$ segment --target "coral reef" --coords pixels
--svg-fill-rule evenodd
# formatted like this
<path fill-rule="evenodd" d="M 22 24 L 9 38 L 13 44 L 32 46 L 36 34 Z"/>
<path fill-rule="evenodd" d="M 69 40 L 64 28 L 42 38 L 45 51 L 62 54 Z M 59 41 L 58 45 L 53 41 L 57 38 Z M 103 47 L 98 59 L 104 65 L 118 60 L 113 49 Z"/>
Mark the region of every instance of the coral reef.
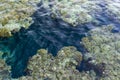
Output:
<path fill-rule="evenodd" d="M 99 1 L 93 0 L 33 0 L 1 0 L 0 5 L 0 23 L 1 21 L 0 28 L 0 58 L 1 58 L 5 59 L 7 64 L 11 66 L 11 77 L 16 78 L 17 78 L 24 75 L 29 74 L 29 69 L 26 69 L 28 62 L 29 58 L 36 54 L 37 50 L 39 49 L 46 49 L 44 53 L 52 53 L 48 55 L 47 56 L 46 54 L 47 58 L 56 58 L 52 60 L 54 61 L 58 60 L 58 62 L 58 63 L 63 64 L 57 59 L 59 59 L 59 53 L 64 50 L 59 51 L 62 47 L 67 46 L 74 46 L 82 53 L 86 53 L 87 49 L 91 55 L 96 58 L 96 59 L 83 61 L 85 67 L 82 67 L 88 70 L 85 71 L 87 72 L 79 72 L 75 68 L 76 64 L 74 63 L 75 65 L 73 69 L 71 69 L 71 67 L 68 63 L 67 69 L 69 66 L 71 70 L 75 71 L 75 76 L 76 76 L 80 76 L 78 78 L 82 78 L 84 78 L 80 80 L 93 80 L 98 79 L 94 77 L 98 74 L 103 75 L 103 73 L 108 73 L 109 76 L 102 79 L 114 79 L 119 80 L 119 77 L 115 75 L 119 75 L 119 55 L 118 53 L 120 52 L 119 47 L 119 33 L 112 33 L 112 25 L 107 26 L 100 28 L 96 28 L 97 26 L 95 25 L 100 25 L 112 23 L 116 25 L 120 24 L 116 23 L 116 19 L 118 19 L 119 15 L 119 9 L 117 9 L 120 5 L 116 4 L 117 0 L 97 0 Z M 33 79 L 28 75 L 22 78 L 26 79 L 25 78 Z M 84 46 L 80 43 L 79 45 L 79 43 L 83 37 L 83 42 Z M 69 50 L 67 54 L 67 52 L 65 52 L 67 56 L 65 57 L 70 57 L 72 56 L 68 55 Z M 104 65 L 110 70 L 107 71 L 104 67 Z M 41 51 L 41 50 L 39 55 L 39 51 L 37 55 L 38 57 L 42 52 Z M 30 64 L 32 64 L 32 59 L 29 60 Z M 52 59 L 47 59 L 49 60 L 45 60 L 46 62 Z M 50 65 L 43 63 L 43 67 L 44 65 Z M 69 71 L 65 73 L 67 73 L 71 75 Z M 40 2 L 37 6 L 35 5 L 39 2 Z M 77 79 L 77 78 L 78 77 L 76 77 L 72 80 Z M 113 18 L 114 16 L 115 20 L 110 18 Z M 90 30 L 92 30 L 88 33 L 86 33 Z M 55 67 L 60 67 L 56 65 Z M 112 2 L 115 1 L 115 4 Z M 58 52 L 58 56 L 56 56 L 57 54 Z M 32 72 L 34 73 L 34 69 Z M 32 73 L 29 75 L 33 75 Z M 85 45 L 86 49 L 84 47 Z M 4 6 L 7 5 L 9 6 Z M 116 9 L 111 9 L 114 8 Z M 88 35 L 90 34 L 91 36 Z M 89 37 L 84 37 L 87 36 Z M 52 57 L 55 56 L 57 57 Z"/>
<path fill-rule="evenodd" d="M 38 12 L 42 15 L 40 16 L 46 15 L 50 13 L 53 18 L 60 18 L 69 23 L 75 26 L 79 24 L 87 23 L 92 22 L 98 24 L 99 24 L 99 20 L 100 21 L 104 22 L 102 21 L 107 20 L 102 17 L 100 13 L 102 12 L 107 15 L 109 16 L 113 16 L 115 19 L 119 19 L 119 5 L 118 1 L 114 1 L 116 2 L 113 4 L 113 0 L 103 0 L 99 1 L 91 0 L 51 0 L 53 1 L 47 0 L 18 0 L 20 1 L 12 0 L 9 1 L 3 0 L 0 3 L 0 36 L 3 37 L 7 37 L 12 36 L 11 31 L 16 32 L 22 27 L 28 28 L 33 22 L 32 18 L 30 17 L 35 11 L 36 10 L 41 7 L 40 5 L 38 8 L 37 4 L 41 2 L 42 2 L 43 6 L 48 10 L 49 10 L 49 13 L 47 13 L 41 14 L 41 12 Z M 105 2 L 104 3 L 104 4 L 101 3 Z M 99 17 L 100 19 L 97 18 Z M 6 5 L 8 6 L 5 6 Z M 103 18 L 100 18 L 101 17 Z"/>
<path fill-rule="evenodd" d="M 20 80 L 34 80 L 32 79 L 37 80 L 65 80 L 63 79 L 68 80 L 92 80 L 101 79 L 101 76 L 97 77 L 97 75 L 95 71 L 91 69 L 90 71 L 86 71 L 80 72 L 76 69 L 76 66 L 80 66 L 80 64 L 82 60 L 82 54 L 78 51 L 77 50 L 75 47 L 71 46 L 67 47 L 64 47 L 59 51 L 57 56 L 53 57 L 52 55 L 47 52 L 47 50 L 43 49 L 38 50 L 37 54 L 30 58 L 29 63 L 28 61 L 28 66 L 26 72 L 27 70 L 27 76 L 24 76 L 17 79 Z M 98 68 L 101 68 L 101 69 L 98 70 L 102 71 L 102 65 L 103 64 L 96 64 L 95 68 L 97 72 Z M 87 63 L 86 67 L 92 68 L 94 67 L 90 65 L 92 64 Z"/>
<path fill-rule="evenodd" d="M 100 63 L 96 62 L 96 61 L 90 54 L 86 53 L 83 55 L 83 59 L 80 66 L 77 66 L 77 69 L 81 72 L 85 72 L 90 73 L 92 77 L 91 76 L 92 80 L 94 77 L 94 80 L 99 79 L 100 80 L 101 78 L 106 76 L 105 69 L 106 71 L 106 64 L 102 62 L 103 63 Z M 94 74 L 93 75 L 93 73 L 94 73 Z"/>
<path fill-rule="evenodd" d="M 10 66 L 7 66 L 4 60 L 2 59 L 0 59 L 0 80 L 11 80 L 10 73 Z"/>
<path fill-rule="evenodd" d="M 94 63 L 104 63 L 106 65 L 106 69 L 104 73 L 107 75 L 107 76 L 101 79 L 102 80 L 119 80 L 120 78 L 119 76 L 120 72 L 120 63 L 119 65 L 120 57 L 120 44 L 119 46 L 120 42 L 120 33 L 112 33 L 111 30 L 112 30 L 114 26 L 113 25 L 109 25 L 105 26 L 102 26 L 104 27 L 94 29 L 89 32 L 92 35 L 84 38 L 83 39 L 82 41 L 85 46 L 89 52 L 90 56 L 91 54 L 94 59 L 95 57 Z"/>
<path fill-rule="evenodd" d="M 14 39 L 9 41 L 10 37 L 6 39 L 8 39 L 5 44 L 3 44 L 4 40 L 0 41 L 2 42 L 0 43 L 4 45 L 4 49 L 9 46 L 8 51 L 9 49 L 10 54 L 6 60 L 6 63 L 10 65 L 11 65 L 11 76 L 15 78 L 25 75 L 26 75 L 25 68 L 26 70 L 28 60 L 29 58 L 30 57 L 36 54 L 37 50 L 43 48 L 48 50 L 48 52 L 55 56 L 56 56 L 58 52 L 62 47 L 67 46 L 75 46 L 80 52 L 84 52 L 86 51 L 82 45 L 80 44 L 79 43 L 81 39 L 81 38 L 85 36 L 88 29 L 85 29 L 89 26 L 80 27 L 82 26 L 75 27 L 71 27 L 73 26 L 69 24 L 60 19 L 54 19 L 49 15 L 41 15 L 41 13 L 43 14 L 47 13 L 46 9 L 45 9 L 41 7 L 41 8 L 36 11 L 33 15 L 34 19 L 34 23 L 30 25 L 28 29 L 22 28 L 17 32 L 13 34 L 12 38 Z M 41 6 L 40 3 L 39 5 Z"/>
<path fill-rule="evenodd" d="M 30 17 L 36 9 L 37 3 L 41 1 L 39 0 L 17 0 L 19 1 L 15 0 L 1 0 L 0 3 L 0 37 L 8 37 L 12 35 L 11 32 L 11 31 L 15 30 L 13 31 L 17 31 L 22 27 L 28 28 L 32 22 L 32 18 Z"/>
<path fill-rule="evenodd" d="M 52 55 L 47 52 L 47 50 L 43 49 L 38 50 L 37 54 L 35 55 L 29 60 L 27 70 L 28 68 L 28 74 L 30 75 L 19 78 L 19 80 L 27 80 L 27 79 L 31 80 L 35 79 L 33 80 L 47 80 L 45 79 L 50 80 L 64 80 L 62 79 L 69 80 L 79 80 L 80 75 L 79 71 L 76 70 L 76 66 L 79 65 L 82 59 L 82 56 L 80 52 L 76 50 L 76 48 L 72 46 L 68 46 L 70 47 L 65 47 L 63 48 L 59 51 L 57 56 L 55 57 L 52 56 Z"/>
<path fill-rule="evenodd" d="M 50 2 L 49 1 L 47 6 L 47 3 L 43 5 L 48 8 L 49 8 L 50 5 L 50 8 L 53 14 L 52 17 L 56 17 L 61 18 L 65 21 L 73 25 L 74 26 L 78 25 L 79 24 L 91 22 L 93 19 L 91 15 L 89 14 L 93 9 L 95 10 L 94 6 L 95 7 L 99 7 L 97 6 L 95 1 L 85 0 L 54 0 Z"/>
<path fill-rule="evenodd" d="M 73 26 L 85 24 L 89 23 L 94 24 L 93 27 L 94 25 L 95 27 L 95 24 L 99 24 L 99 25 L 103 24 L 108 25 L 110 23 L 118 22 L 116 21 L 119 20 L 119 6 L 120 2 L 117 0 L 96 0 L 98 1 L 94 0 L 51 0 L 53 1 L 49 0 L 44 0 L 43 2 L 43 6 L 51 12 L 51 16 L 54 18 L 59 18 L 73 25 Z"/>
<path fill-rule="evenodd" d="M 119 0 L 105 0 L 106 5 L 105 8 L 106 6 L 106 11 L 107 15 L 111 17 L 112 15 L 112 19 L 120 21 L 120 14 L 119 9 L 120 11 L 120 4 L 119 6 L 120 2 Z M 113 3 L 113 1 L 114 1 L 114 2 Z"/>

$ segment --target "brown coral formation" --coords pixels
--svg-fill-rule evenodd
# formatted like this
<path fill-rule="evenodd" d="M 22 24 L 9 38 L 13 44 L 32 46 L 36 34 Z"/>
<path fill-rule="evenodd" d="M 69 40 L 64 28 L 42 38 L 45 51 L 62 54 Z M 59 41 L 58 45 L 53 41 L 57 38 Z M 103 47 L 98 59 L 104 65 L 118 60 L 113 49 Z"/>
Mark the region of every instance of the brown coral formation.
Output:
<path fill-rule="evenodd" d="M 30 59 L 29 63 L 28 64 L 28 69 L 30 74 L 29 75 L 31 76 L 26 76 L 19 79 L 21 80 L 25 80 L 29 79 L 31 80 L 35 79 L 33 80 L 39 80 L 37 79 L 42 80 L 46 79 L 51 80 L 65 80 L 63 79 L 68 80 L 79 80 L 80 75 L 78 74 L 80 74 L 78 70 L 76 70 L 76 65 L 80 64 L 81 60 L 82 60 L 82 56 L 80 52 L 76 50 L 76 48 L 71 46 L 69 47 L 65 47 L 63 48 L 58 52 L 58 56 L 54 57 L 45 50 L 43 49 L 38 50 L 38 53 Z"/>
<path fill-rule="evenodd" d="M 3 37 L 7 37 L 11 36 L 11 31 L 14 30 L 18 29 L 17 31 L 22 27 L 28 28 L 28 27 L 32 22 L 32 18 L 30 17 L 33 13 L 35 11 L 37 3 L 41 0 L 1 0 L 0 3 L 0 36 Z M 31 5 L 34 4 L 36 5 Z"/>

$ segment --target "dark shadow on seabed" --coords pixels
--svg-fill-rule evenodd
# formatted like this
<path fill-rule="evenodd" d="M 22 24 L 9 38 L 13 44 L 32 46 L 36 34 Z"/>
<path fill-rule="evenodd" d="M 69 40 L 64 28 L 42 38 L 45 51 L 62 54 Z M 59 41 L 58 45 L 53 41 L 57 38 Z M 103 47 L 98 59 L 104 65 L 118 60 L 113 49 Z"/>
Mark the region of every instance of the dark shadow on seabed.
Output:
<path fill-rule="evenodd" d="M 65 46 L 73 46 L 77 47 L 78 50 L 84 54 L 86 51 L 83 45 L 80 44 L 81 39 L 86 36 L 87 32 L 91 29 L 92 26 L 97 26 L 93 23 L 88 23 L 83 25 L 79 25 L 75 27 L 67 23 L 60 19 L 54 19 L 49 15 L 41 15 L 48 12 L 47 10 L 41 7 L 40 9 L 39 9 L 32 15 L 34 22 L 29 28 L 30 29 L 25 30 L 24 28 L 20 28 L 22 29 L 18 32 L 13 34 L 15 35 L 10 39 L 10 43 L 8 43 L 7 44 L 8 47 L 10 52 L 10 57 L 7 58 L 6 63 L 10 65 L 11 65 L 12 69 L 11 75 L 13 78 L 17 78 L 23 75 L 26 75 L 26 71 L 27 63 L 30 57 L 31 57 L 36 54 L 37 50 L 41 48 L 45 48 L 46 49 L 55 56 L 60 49 Z M 5 39 L 1 41 L 7 40 L 9 42 L 9 39 Z M 38 4 L 38 6 L 41 6 L 41 4 Z M 7 55 L 3 55 L 3 57 L 5 56 Z M 3 42 L 2 44 L 4 44 Z"/>

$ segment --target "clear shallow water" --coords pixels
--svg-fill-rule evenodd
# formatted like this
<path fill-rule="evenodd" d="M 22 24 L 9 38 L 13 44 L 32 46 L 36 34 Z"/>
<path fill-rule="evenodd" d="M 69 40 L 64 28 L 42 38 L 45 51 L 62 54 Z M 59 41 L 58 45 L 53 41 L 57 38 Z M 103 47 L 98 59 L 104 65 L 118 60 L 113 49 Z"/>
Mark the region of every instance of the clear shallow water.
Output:
<path fill-rule="evenodd" d="M 16 78 L 22 76 L 22 75 L 26 75 L 26 73 L 25 69 L 27 65 L 28 59 L 36 53 L 38 49 L 43 48 L 48 49 L 49 53 L 52 53 L 54 56 L 58 54 L 56 53 L 64 46 L 73 46 L 77 47 L 78 50 L 83 53 L 83 54 L 87 52 L 87 51 L 82 44 L 80 44 L 81 39 L 86 36 L 89 35 L 87 32 L 92 29 L 97 27 L 95 26 L 101 27 L 99 26 L 106 25 L 111 24 L 111 23 L 116 26 L 112 31 L 114 32 L 118 32 L 120 31 L 119 22 L 115 20 L 110 16 L 103 12 L 96 13 L 95 16 L 96 20 L 98 20 L 99 24 L 97 24 L 93 22 L 80 25 L 77 25 L 76 28 L 60 19 L 54 19 L 52 18 L 48 15 L 41 16 L 40 12 L 41 13 L 44 14 L 48 11 L 43 8 L 41 8 L 37 10 L 32 16 L 34 20 L 34 22 L 26 31 L 23 27 L 18 33 L 14 33 L 14 36 L 11 38 L 0 39 L 2 40 L 1 44 L 3 44 L 6 49 L 6 45 L 7 46 L 11 56 L 8 59 L 7 57 L 6 63 L 10 65 L 11 65 L 12 69 L 12 74 L 11 72 L 12 77 Z M 4 43 L 5 39 L 7 41 Z M 103 5 L 100 6 L 104 7 Z M 3 58 L 5 56 L 4 54 Z"/>

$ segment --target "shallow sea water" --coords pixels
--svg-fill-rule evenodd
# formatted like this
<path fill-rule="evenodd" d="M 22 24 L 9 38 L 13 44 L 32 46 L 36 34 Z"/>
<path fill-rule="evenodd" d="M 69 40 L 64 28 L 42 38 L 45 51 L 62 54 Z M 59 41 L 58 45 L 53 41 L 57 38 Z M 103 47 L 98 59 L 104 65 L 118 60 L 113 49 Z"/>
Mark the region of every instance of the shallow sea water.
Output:
<path fill-rule="evenodd" d="M 36 11 L 31 17 L 33 18 L 34 23 L 30 25 L 28 29 L 22 28 L 21 28 L 19 32 L 13 33 L 13 37 L 7 38 L 0 38 L 0 50 L 4 52 L 7 52 L 11 55 L 8 57 L 6 57 L 7 54 L 2 55 L 3 58 L 6 58 L 6 63 L 11 66 L 11 75 L 13 78 L 17 78 L 21 76 L 26 75 L 25 69 L 27 66 L 27 65 L 29 58 L 36 54 L 37 50 L 42 48 L 47 49 L 49 53 L 50 53 L 54 56 L 56 56 L 58 52 L 62 47 L 67 46 L 74 46 L 76 47 L 78 51 L 80 51 L 83 55 L 89 51 L 84 47 L 84 45 L 80 43 L 83 37 L 86 37 L 90 35 L 88 32 L 92 29 L 103 26 L 103 25 L 107 25 L 111 24 L 115 26 L 112 30 L 112 33 L 119 33 L 120 31 L 120 21 L 113 18 L 115 17 L 110 15 L 106 13 L 106 9 L 104 8 L 106 4 L 101 4 L 103 3 L 99 4 L 102 8 L 103 9 L 102 11 L 98 13 L 99 12 L 89 13 L 91 14 L 95 14 L 93 15 L 97 22 L 91 22 L 75 26 L 75 27 L 59 18 L 53 18 L 49 15 L 44 15 L 44 16 L 40 14 L 45 14 L 48 12 L 45 8 L 41 8 Z M 42 4 L 38 4 L 39 7 Z"/>

